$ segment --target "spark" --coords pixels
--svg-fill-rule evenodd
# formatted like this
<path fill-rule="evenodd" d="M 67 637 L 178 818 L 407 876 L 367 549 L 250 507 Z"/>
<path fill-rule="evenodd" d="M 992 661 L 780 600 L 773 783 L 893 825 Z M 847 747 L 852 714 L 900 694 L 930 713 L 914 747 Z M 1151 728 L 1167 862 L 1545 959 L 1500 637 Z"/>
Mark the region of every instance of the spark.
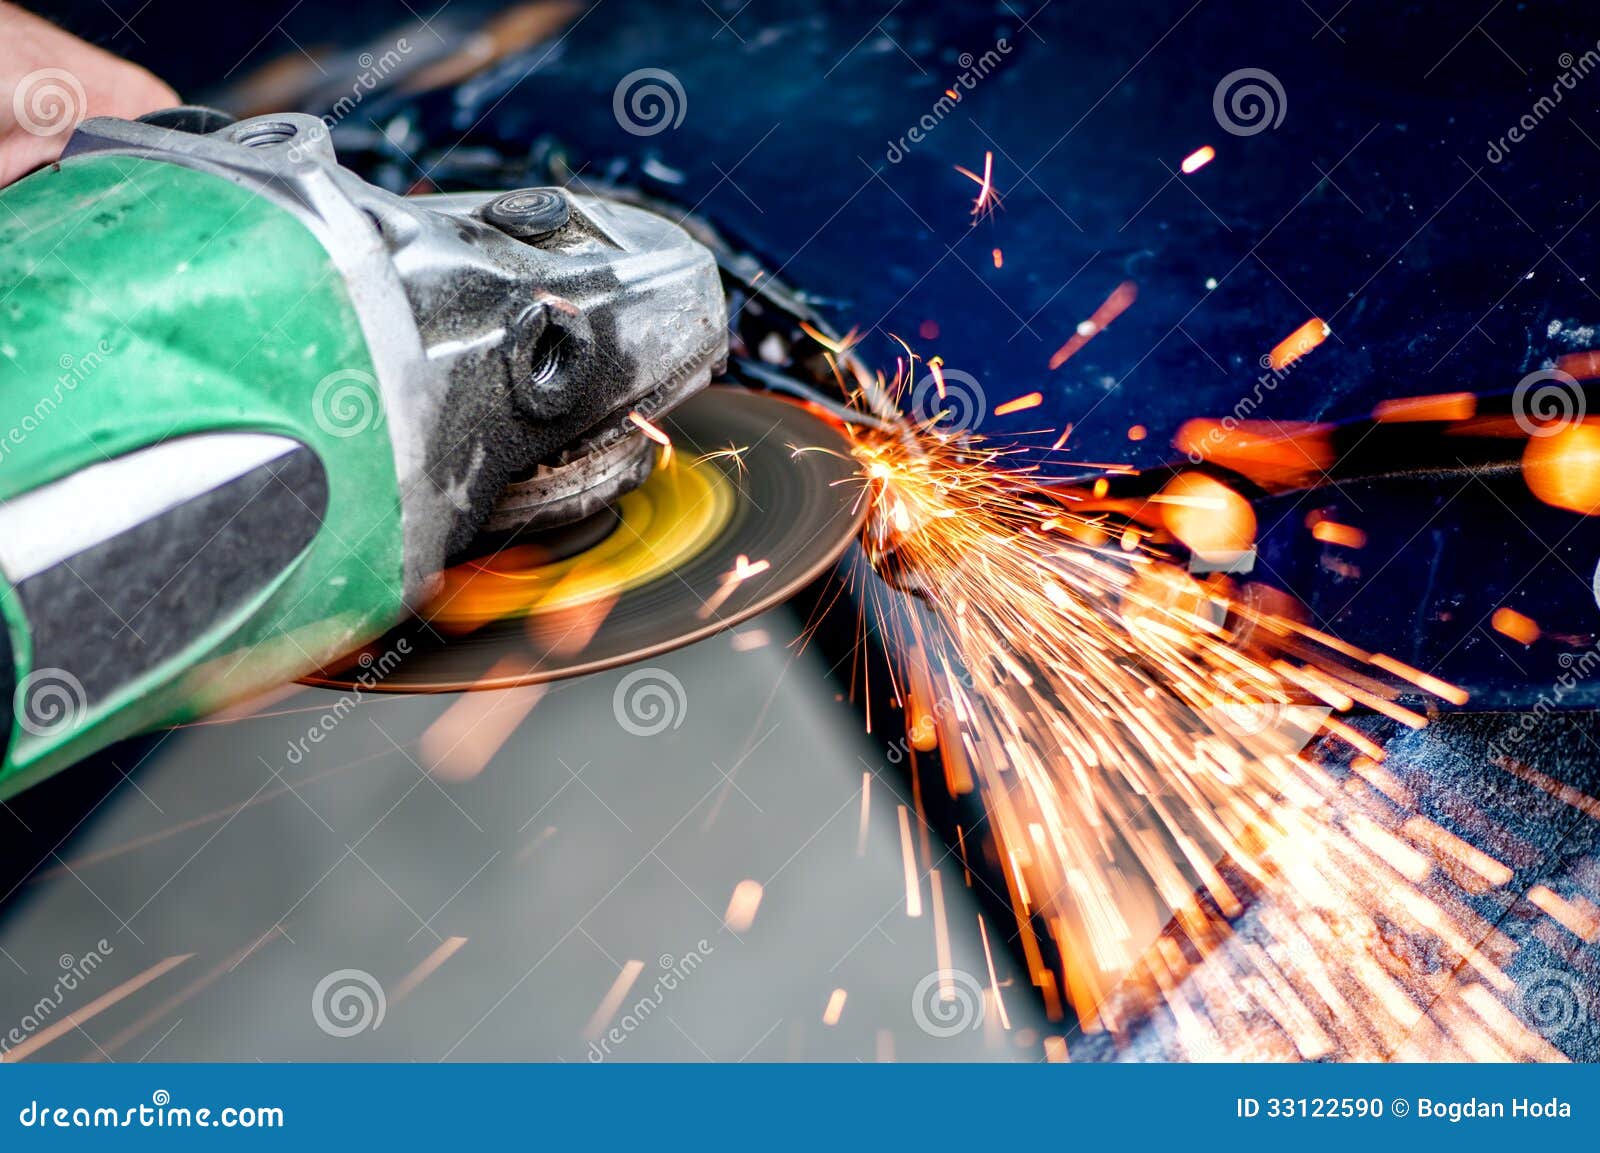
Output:
<path fill-rule="evenodd" d="M 829 1027 L 837 1025 L 841 1017 L 848 995 L 846 990 L 841 987 L 833 990 L 822 1015 L 822 1022 Z"/>
<path fill-rule="evenodd" d="M 1020 396 L 996 406 L 994 416 L 1003 416 L 1037 407 L 1043 402 L 1042 393 L 1035 391 Z"/>
<path fill-rule="evenodd" d="M 916 918 L 922 916 L 922 902 L 914 851 L 908 811 L 905 805 L 899 805 L 897 809 L 901 843 L 905 890 L 906 910 L 907 917 Z"/>
<path fill-rule="evenodd" d="M 993 1000 L 1002 1026 L 1008 1032 L 1011 1026 L 1002 995 L 995 968 L 984 917 L 979 913 L 978 918 L 981 942 L 983 947 Z"/>
<path fill-rule="evenodd" d="M 582 1030 L 582 1038 L 591 1041 L 598 1040 L 621 1007 L 622 1002 L 644 968 L 644 961 L 632 959 L 627 961 Z"/>
<path fill-rule="evenodd" d="M 1471 419 L 1476 413 L 1477 399 L 1473 393 L 1460 392 L 1454 393 L 1392 399 L 1381 402 L 1373 409 L 1373 420 L 1384 422 L 1450 421 Z"/>
<path fill-rule="evenodd" d="M 461 936 L 452 936 L 444 940 L 421 962 L 401 979 L 388 996 L 389 1004 L 396 1004 L 408 997 L 420 984 L 435 972 L 468 942 L 468 938 Z"/>
<path fill-rule="evenodd" d="M 764 559 L 752 563 L 747 556 L 741 554 L 736 559 L 734 567 L 724 575 L 718 587 L 702 605 L 697 614 L 701 619 L 706 619 L 716 614 L 736 589 L 747 580 L 770 570 L 770 561 Z"/>
<path fill-rule="evenodd" d="M 1079 324 L 1073 336 L 1050 357 L 1048 368 L 1055 371 L 1132 305 L 1137 298 L 1137 287 L 1132 280 L 1120 283 L 1089 318 Z"/>
<path fill-rule="evenodd" d="M 799 327 L 818 344 L 831 353 L 837 356 L 848 352 L 860 339 L 860 334 L 853 326 L 846 335 L 837 339 L 832 338 L 806 321 L 799 321 Z"/>
<path fill-rule="evenodd" d="M 858 835 L 855 854 L 858 858 L 865 856 L 867 844 L 871 804 L 871 791 L 872 775 L 870 771 L 864 771 L 862 775 L 861 800 L 858 827 Z"/>
<path fill-rule="evenodd" d="M 672 460 L 673 450 L 672 442 L 665 432 L 636 411 L 630 411 L 628 418 L 644 435 L 661 446 L 662 450 L 660 463 L 663 468 L 669 466 Z"/>
<path fill-rule="evenodd" d="M 1209 145 L 1205 145 L 1193 152 L 1182 161 L 1181 169 L 1184 174 L 1192 174 L 1211 162 L 1216 156 L 1215 149 Z"/>
<path fill-rule="evenodd" d="M 1274 372 L 1282 372 L 1293 363 L 1323 343 L 1331 333 L 1331 329 L 1323 319 L 1313 317 L 1299 327 L 1271 350 L 1268 356 L 1268 365 Z"/>
<path fill-rule="evenodd" d="M 1539 639 L 1541 632 L 1539 625 L 1531 618 L 1511 608 L 1502 606 L 1495 610 L 1491 618 L 1491 627 L 1500 633 L 1524 645 L 1530 645 Z"/>
<path fill-rule="evenodd" d="M 1352 549 L 1359 549 L 1365 546 L 1367 539 L 1365 532 L 1358 528 L 1321 518 L 1316 518 L 1310 526 L 1313 538 L 1321 542 L 1333 544 Z"/>
<path fill-rule="evenodd" d="M 548 685 L 530 685 L 497 691 L 462 693 L 424 732 L 419 743 L 420 765 L 437 780 L 460 783 L 477 778 L 548 691 Z M 509 656 L 496 663 L 484 676 L 490 681 L 526 674 L 526 664 Z"/>
<path fill-rule="evenodd" d="M 987 150 L 984 159 L 983 172 L 982 177 L 959 165 L 954 166 L 956 171 L 980 186 L 971 210 L 974 225 L 986 215 L 992 215 L 995 210 L 1002 206 L 1001 200 L 993 185 L 993 153 Z"/>
<path fill-rule="evenodd" d="M 1476 886 L 1509 884 L 1510 869 L 1410 810 L 1416 799 L 1382 767 L 1383 747 L 1337 715 L 1360 704 L 1417 728 L 1427 719 L 1393 702 L 1396 681 L 1460 705 L 1464 691 L 1383 653 L 1367 652 L 1268 607 L 1283 601 L 1238 598 L 1227 576 L 1188 571 L 1188 558 L 1252 551 L 1256 527 L 1253 506 L 1215 476 L 1184 471 L 1146 499 L 1112 499 L 1102 480 L 1090 491 L 1054 487 L 977 437 L 908 425 L 903 430 L 849 429 L 869 511 L 864 553 L 884 580 L 871 586 L 879 627 L 892 646 L 895 694 L 907 710 L 908 732 L 931 737 L 930 758 L 956 759 L 971 777 L 1016 918 L 1019 946 L 1049 1014 L 1075 1013 L 1084 1033 L 1122 1033 L 1157 1009 L 1169 1013 L 1185 1051 L 1197 1055 L 1378 1058 L 1406 1041 L 1418 1010 L 1437 996 L 1425 973 L 1393 971 L 1395 935 L 1502 990 L 1514 985 L 1479 947 L 1493 926 L 1433 882 L 1468 875 Z M 1310 710 L 1310 728 L 1354 751 L 1347 775 L 1304 755 L 1290 720 Z M 897 808 L 908 916 L 923 911 L 909 808 Z M 1514 1020 L 1491 1043 L 1508 1056 L 1550 1056 L 1550 1045 Z M 1588 910 L 1545 902 L 1570 923 L 1588 928 Z M 932 873 L 936 945 L 943 896 Z M 1255 910 L 1247 934 L 1235 928 L 1246 907 Z M 1046 1042 L 1047 1058 L 1066 1059 L 1065 1046 Z M 1487 1042 L 1455 1032 L 1461 1047 Z"/>
<path fill-rule="evenodd" d="M 128 979 L 81 1008 L 70 1013 L 60 1021 L 47 1027 L 0 1053 L 0 1063 L 13 1063 L 21 1061 L 65 1034 L 78 1030 L 87 1022 L 191 958 L 194 953 L 171 956 Z"/>
<path fill-rule="evenodd" d="M 735 886 L 723 918 L 725 926 L 736 934 L 746 932 L 752 925 L 763 896 L 763 887 L 759 882 L 752 879 L 744 879 Z"/>

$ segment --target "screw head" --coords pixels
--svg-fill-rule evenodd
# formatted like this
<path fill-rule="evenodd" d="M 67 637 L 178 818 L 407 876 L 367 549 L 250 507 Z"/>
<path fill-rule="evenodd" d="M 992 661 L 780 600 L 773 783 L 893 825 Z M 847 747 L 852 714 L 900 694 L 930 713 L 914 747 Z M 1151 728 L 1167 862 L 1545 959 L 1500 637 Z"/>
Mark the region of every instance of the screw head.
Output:
<path fill-rule="evenodd" d="M 533 240 L 554 232 L 564 226 L 570 218 L 570 208 L 567 198 L 561 190 L 552 188 L 532 188 L 508 192 L 494 199 L 481 210 L 482 217 L 488 223 L 510 236 L 524 240 Z"/>

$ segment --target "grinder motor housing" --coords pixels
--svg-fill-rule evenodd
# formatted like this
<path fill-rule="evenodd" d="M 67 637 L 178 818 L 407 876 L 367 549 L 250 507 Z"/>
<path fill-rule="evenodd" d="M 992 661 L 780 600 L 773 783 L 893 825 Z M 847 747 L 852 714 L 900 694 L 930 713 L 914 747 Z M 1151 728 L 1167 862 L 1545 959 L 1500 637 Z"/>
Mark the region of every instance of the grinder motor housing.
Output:
<path fill-rule="evenodd" d="M 116 739 L 208 712 L 229 701 L 303 674 L 378 636 L 426 597 L 443 565 L 483 527 L 549 526 L 584 517 L 644 480 L 654 456 L 630 414 L 652 419 L 706 385 L 727 360 L 727 308 L 713 255 L 678 226 L 646 210 L 559 189 L 399 198 L 339 167 L 321 120 L 287 114 L 232 123 L 208 110 L 175 110 L 138 121 L 86 120 L 59 162 L 0 193 L 0 658 L 0 686 L 14 710 L 0 730 L 0 798 Z"/>

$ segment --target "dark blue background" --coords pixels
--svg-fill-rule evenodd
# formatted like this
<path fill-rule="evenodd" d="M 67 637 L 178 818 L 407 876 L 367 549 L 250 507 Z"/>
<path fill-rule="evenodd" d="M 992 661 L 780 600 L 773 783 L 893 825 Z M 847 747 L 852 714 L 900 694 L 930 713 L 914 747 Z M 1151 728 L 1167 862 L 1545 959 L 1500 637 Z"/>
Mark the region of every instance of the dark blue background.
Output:
<path fill-rule="evenodd" d="M 1499 165 L 1484 155 L 1555 81 L 1562 52 L 1579 56 L 1600 41 L 1600 12 L 1591 4 L 1300 2 L 928 3 L 600 2 L 548 54 L 539 49 L 451 117 L 469 139 L 515 144 L 554 131 L 591 174 L 650 155 L 686 176 L 675 195 L 735 232 L 792 280 L 834 301 L 837 323 L 910 335 L 931 319 L 942 335 L 919 346 L 978 378 L 993 403 L 1040 388 L 1046 409 L 984 422 L 993 436 L 1076 420 L 1075 451 L 1088 458 L 1156 462 L 1185 417 L 1228 412 L 1259 376 L 1258 358 L 1313 313 L 1331 320 L 1334 336 L 1268 397 L 1258 415 L 1297 420 L 1362 416 L 1382 397 L 1460 389 L 1507 390 L 1527 371 L 1588 341 L 1571 331 L 1600 320 L 1600 293 L 1588 282 L 1600 155 L 1600 75 L 1590 75 Z M 353 40 L 414 19 L 406 4 L 234 4 L 223 13 L 179 0 L 111 0 L 56 7 L 64 22 L 159 70 L 192 95 L 305 45 Z M 612 92 L 623 74 L 644 66 L 671 70 L 688 96 L 681 127 L 646 139 L 622 132 L 612 114 Z M 1213 90 L 1223 75 L 1246 66 L 1274 73 L 1288 98 L 1281 126 L 1248 138 L 1226 134 L 1212 115 Z M 959 72 L 960 53 L 981 54 L 1003 35 L 1014 50 L 903 163 L 889 165 L 885 148 L 924 115 Z M 1139 282 L 1139 303 L 1058 373 L 1046 371 L 1047 357 L 1123 278 Z M 991 222 L 969 226 L 970 185 L 952 166 L 978 167 L 991 148 L 1006 208 Z M 1219 157 L 1194 177 L 1171 179 L 1183 156 L 1209 142 Z M 870 359 L 887 363 L 894 349 L 882 338 L 865 346 Z M 1135 446 L 1124 433 L 1132 422 L 1148 424 L 1152 437 Z M 462 20 L 473 6 L 457 0 L 441 13 Z"/>

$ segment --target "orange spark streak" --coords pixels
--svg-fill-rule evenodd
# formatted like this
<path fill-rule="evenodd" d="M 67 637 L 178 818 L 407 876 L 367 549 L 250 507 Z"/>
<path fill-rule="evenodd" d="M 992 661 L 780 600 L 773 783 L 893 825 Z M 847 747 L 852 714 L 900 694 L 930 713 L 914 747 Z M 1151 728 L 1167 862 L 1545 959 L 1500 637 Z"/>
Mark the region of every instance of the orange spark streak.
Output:
<path fill-rule="evenodd" d="M 860 337 L 856 328 L 852 327 L 846 335 L 836 340 L 829 337 L 824 333 L 807 322 L 802 320 L 798 325 L 807 335 L 828 351 L 836 355 L 843 355 L 859 341 Z"/>
<path fill-rule="evenodd" d="M 644 968 L 642 960 L 628 960 L 584 1027 L 581 1034 L 583 1039 L 591 1041 L 598 1040 L 617 1013 L 622 1002 Z"/>
<path fill-rule="evenodd" d="M 1311 526 L 1312 537 L 1319 541 L 1356 549 L 1364 547 L 1367 539 L 1366 534 L 1360 529 L 1328 520 L 1319 520 Z"/>
<path fill-rule="evenodd" d="M 984 169 L 982 177 L 959 165 L 954 166 L 956 171 L 979 185 L 979 191 L 971 210 L 974 223 L 1000 206 L 1000 200 L 993 186 L 993 152 L 985 152 Z"/>
<path fill-rule="evenodd" d="M 764 559 L 753 563 L 746 555 L 737 556 L 734 568 L 724 575 L 717 590 L 703 604 L 697 614 L 702 619 L 706 619 L 714 615 L 732 594 L 735 589 L 746 581 L 770 569 L 770 561 Z"/>
<path fill-rule="evenodd" d="M 638 427 L 643 434 L 661 446 L 663 450 L 660 463 L 663 468 L 668 467 L 672 461 L 673 447 L 670 438 L 658 427 L 637 412 L 632 410 L 628 415 L 628 419 Z"/>
<path fill-rule="evenodd" d="M 763 885 L 752 879 L 745 879 L 738 883 L 734 889 L 724 915 L 725 926 L 735 934 L 746 932 L 752 925 L 763 896 Z"/>
<path fill-rule="evenodd" d="M 531 685 L 501 690 L 463 693 L 424 731 L 419 744 L 421 766 L 437 779 L 458 783 L 477 778 L 548 691 L 548 685 Z M 526 666 L 515 658 L 507 657 L 496 663 L 484 676 L 490 681 L 525 674 Z"/>
<path fill-rule="evenodd" d="M 1281 371 L 1323 343 L 1331 332 L 1331 328 L 1320 318 L 1313 317 L 1298 328 L 1271 350 L 1268 360 L 1269 366 L 1274 371 Z"/>
<path fill-rule="evenodd" d="M 870 809 L 872 775 L 870 771 L 864 771 L 862 775 L 861 800 L 857 842 L 855 855 L 859 858 L 865 856 L 868 836 Z"/>
<path fill-rule="evenodd" d="M 1469 419 L 1475 415 L 1477 399 L 1474 394 L 1463 392 L 1393 399 L 1380 402 L 1374 409 L 1372 415 L 1377 422 L 1456 421 Z"/>
<path fill-rule="evenodd" d="M 1209 145 L 1205 145 L 1193 152 L 1182 161 L 1181 170 L 1185 175 L 1194 173 L 1214 159 L 1216 154 L 1215 149 Z"/>
<path fill-rule="evenodd" d="M 389 995 L 389 1004 L 397 1004 L 408 996 L 467 943 L 468 938 L 461 936 L 453 936 L 445 939 L 421 962 L 400 980 Z"/>
<path fill-rule="evenodd" d="M 1132 305 L 1137 297 L 1137 287 L 1132 280 L 1120 283 L 1087 320 L 1080 323 L 1076 332 L 1050 357 L 1048 368 L 1055 371 Z"/>
<path fill-rule="evenodd" d="M 992 256 L 993 266 L 997 269 L 1003 268 L 1003 254 L 1001 248 L 997 247 L 992 250 Z"/>
<path fill-rule="evenodd" d="M 1036 391 L 1019 396 L 996 406 L 994 410 L 994 416 L 1003 416 L 1037 407 L 1043 403 L 1042 393 Z"/>
<path fill-rule="evenodd" d="M 1539 625 L 1531 618 L 1511 608 L 1503 606 L 1496 609 L 1491 618 L 1491 627 L 1502 634 L 1524 645 L 1530 645 L 1539 639 L 1541 632 Z"/>
<path fill-rule="evenodd" d="M 841 987 L 833 990 L 823 1013 L 822 1020 L 826 1026 L 835 1026 L 839 1021 L 843 1011 L 847 997 L 847 991 Z"/>
<path fill-rule="evenodd" d="M 978 920 L 983 948 L 994 1002 L 1002 1027 L 1009 1031 L 1011 1026 L 999 985 L 993 960 L 985 923 L 983 916 L 979 913 Z"/>
<path fill-rule="evenodd" d="M 0 1063 L 18 1063 L 65 1034 L 75 1030 L 101 1013 L 190 959 L 194 954 L 188 953 L 169 957 L 125 981 L 80 1009 L 69 1013 L 64 1019 L 28 1037 L 24 1041 L 0 1053 Z"/>
<path fill-rule="evenodd" d="M 922 901 L 907 807 L 901 804 L 897 809 L 902 851 L 907 916 L 914 918 L 922 916 Z"/>

